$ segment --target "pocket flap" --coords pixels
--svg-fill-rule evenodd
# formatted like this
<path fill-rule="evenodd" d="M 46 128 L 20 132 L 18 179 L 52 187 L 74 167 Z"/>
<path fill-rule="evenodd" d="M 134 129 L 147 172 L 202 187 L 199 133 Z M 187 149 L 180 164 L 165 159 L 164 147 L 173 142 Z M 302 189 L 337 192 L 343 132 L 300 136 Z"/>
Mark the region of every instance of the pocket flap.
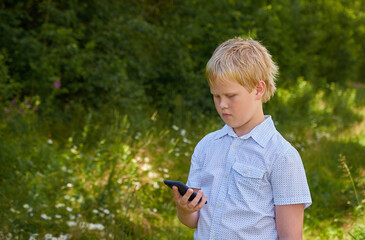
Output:
<path fill-rule="evenodd" d="M 245 177 L 258 179 L 262 179 L 265 173 L 266 172 L 262 170 L 248 165 L 243 163 L 239 163 L 235 162 L 232 168 L 238 173 Z"/>

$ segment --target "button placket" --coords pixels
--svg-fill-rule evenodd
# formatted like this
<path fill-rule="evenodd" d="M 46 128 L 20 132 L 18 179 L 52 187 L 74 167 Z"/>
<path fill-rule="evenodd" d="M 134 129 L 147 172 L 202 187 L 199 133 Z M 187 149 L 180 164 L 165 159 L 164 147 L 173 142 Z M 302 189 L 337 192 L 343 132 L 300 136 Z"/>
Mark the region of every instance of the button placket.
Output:
<path fill-rule="evenodd" d="M 220 220 L 224 209 L 222 203 L 224 203 L 225 197 L 226 199 L 228 189 L 229 181 L 229 174 L 230 172 L 235 159 L 236 152 L 240 142 L 239 139 L 235 139 L 232 144 L 227 157 L 227 160 L 225 168 L 224 179 L 220 188 L 220 190 L 217 197 L 216 207 L 214 211 L 213 210 L 213 215 L 212 219 L 213 219 L 210 229 L 210 238 L 213 239 L 217 237 L 217 232 L 219 235 L 219 230 L 216 229 L 220 229 Z"/>

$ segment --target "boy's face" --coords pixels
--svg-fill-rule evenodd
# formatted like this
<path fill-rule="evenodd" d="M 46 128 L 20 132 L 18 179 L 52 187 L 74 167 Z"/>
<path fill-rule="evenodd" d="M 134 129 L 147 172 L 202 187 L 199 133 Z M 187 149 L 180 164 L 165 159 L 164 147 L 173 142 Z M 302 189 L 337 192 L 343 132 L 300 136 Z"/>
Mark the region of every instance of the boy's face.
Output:
<path fill-rule="evenodd" d="M 248 133 L 265 119 L 263 113 L 261 100 L 262 96 L 260 93 L 262 90 L 260 86 L 250 92 L 244 87 L 238 83 L 233 81 L 221 81 L 210 87 L 211 93 L 212 93 L 216 109 L 218 113 L 224 122 L 233 129 L 239 137 Z M 263 86 L 263 92 L 265 87 Z"/>

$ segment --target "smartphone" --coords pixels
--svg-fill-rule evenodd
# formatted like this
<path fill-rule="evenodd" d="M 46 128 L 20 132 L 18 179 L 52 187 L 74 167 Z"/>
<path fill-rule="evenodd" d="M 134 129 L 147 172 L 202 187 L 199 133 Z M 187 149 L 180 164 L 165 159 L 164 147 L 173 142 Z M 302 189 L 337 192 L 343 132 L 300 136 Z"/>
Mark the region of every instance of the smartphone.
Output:
<path fill-rule="evenodd" d="M 177 186 L 178 188 L 179 193 L 183 196 L 189 188 L 188 186 L 183 183 L 179 181 L 165 180 L 164 183 L 171 188 L 174 186 Z M 189 198 L 188 200 L 191 201 L 195 198 L 197 194 L 195 193 L 197 192 L 193 192 L 193 193 Z M 204 203 L 207 204 L 207 203 L 208 202 Z"/>

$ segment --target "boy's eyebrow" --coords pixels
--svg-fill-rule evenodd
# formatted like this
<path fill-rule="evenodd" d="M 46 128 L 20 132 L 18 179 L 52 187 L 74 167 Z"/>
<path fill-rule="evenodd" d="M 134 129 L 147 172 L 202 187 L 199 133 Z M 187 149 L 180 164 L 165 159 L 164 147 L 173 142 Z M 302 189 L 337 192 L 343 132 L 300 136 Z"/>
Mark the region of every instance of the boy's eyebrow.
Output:
<path fill-rule="evenodd" d="M 238 93 L 233 91 L 231 92 L 226 92 L 219 94 L 218 93 L 214 93 L 211 91 L 209 92 L 213 95 L 233 95 Z"/>

